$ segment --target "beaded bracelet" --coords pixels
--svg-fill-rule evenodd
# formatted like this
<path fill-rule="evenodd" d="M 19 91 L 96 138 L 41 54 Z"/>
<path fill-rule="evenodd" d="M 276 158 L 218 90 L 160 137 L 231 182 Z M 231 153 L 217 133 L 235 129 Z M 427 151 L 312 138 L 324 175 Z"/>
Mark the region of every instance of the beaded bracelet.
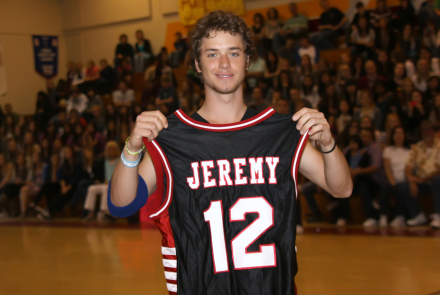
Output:
<path fill-rule="evenodd" d="M 131 168 L 137 167 L 139 164 L 141 159 L 141 155 L 139 155 L 139 158 L 135 161 L 130 161 L 126 159 L 122 151 L 121 156 L 121 160 L 126 167 Z"/>
<path fill-rule="evenodd" d="M 142 152 L 145 147 L 145 145 L 143 145 L 143 147 L 139 150 L 133 153 L 134 152 L 129 151 L 128 147 L 127 146 L 127 142 L 128 144 L 129 137 L 128 137 L 125 143 L 125 148 L 127 152 L 131 155 L 136 155 Z"/>

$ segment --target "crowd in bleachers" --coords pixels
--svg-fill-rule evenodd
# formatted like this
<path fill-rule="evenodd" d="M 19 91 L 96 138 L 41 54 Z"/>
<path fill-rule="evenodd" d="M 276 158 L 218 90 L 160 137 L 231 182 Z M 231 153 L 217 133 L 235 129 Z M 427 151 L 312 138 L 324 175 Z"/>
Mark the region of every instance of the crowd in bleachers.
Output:
<path fill-rule="evenodd" d="M 388 8 L 384 0 L 378 0 L 374 10 L 367 11 L 361 1 L 356 6 L 357 12 L 350 24 L 343 13 L 324 0 L 319 2 L 323 10 L 317 30 L 313 31 L 306 16 L 299 13 L 295 2 L 289 5 L 292 17 L 283 21 L 275 8 L 268 9 L 267 16 L 257 13 L 250 28 L 254 32 L 255 54 L 250 61 L 243 87 L 245 104 L 259 111 L 271 106 L 278 112 L 291 115 L 303 107 L 314 108 L 325 114 L 340 149 L 346 155 L 354 183 L 353 194 L 361 197 L 365 218 L 364 227 L 401 227 L 428 224 L 428 213 L 433 213 L 431 226 L 440 228 L 440 67 L 440 2 L 428 0 L 416 14 L 410 0 L 400 0 L 400 7 Z M 17 115 L 9 103 L 1 110 L 0 185 L 0 214 L 24 216 L 36 213 L 39 218 L 50 219 L 60 212 L 71 211 L 86 220 L 94 218 L 96 211 L 98 220 L 109 220 L 105 196 L 108 182 L 137 115 L 146 110 L 159 110 L 167 116 L 180 107 L 189 116 L 204 104 L 204 87 L 194 69 L 190 67 L 188 41 L 176 33 L 175 50 L 170 53 L 164 47 L 154 56 L 150 43 L 139 29 L 135 34 L 137 41 L 134 47 L 129 44 L 127 35 L 122 35 L 116 48 L 113 68 L 106 59 L 100 60 L 100 69 L 90 60 L 84 69 L 81 63 L 68 62 L 67 78 L 48 82 L 48 90 L 37 93 L 36 112 L 30 119 Z M 322 190 L 314 184 L 306 181 L 299 186 L 312 214 L 306 219 L 310 223 L 323 221 L 323 215 L 316 201 L 316 194 Z M 326 195 L 333 224 L 345 226 L 350 217 L 349 199 L 337 199 Z M 330 62 L 321 56 L 322 50 L 337 50 L 344 47 L 337 62 Z M 419 196 L 433 195 L 434 207 L 427 213 L 420 207 Z M 133 91 L 134 75 L 142 75 L 144 79 L 143 92 Z M 20 201 L 19 213 L 8 207 L 14 199 Z M 184 69 L 185 77 L 176 76 L 175 68 Z M 95 200 L 102 195 L 99 210 L 95 210 Z"/>

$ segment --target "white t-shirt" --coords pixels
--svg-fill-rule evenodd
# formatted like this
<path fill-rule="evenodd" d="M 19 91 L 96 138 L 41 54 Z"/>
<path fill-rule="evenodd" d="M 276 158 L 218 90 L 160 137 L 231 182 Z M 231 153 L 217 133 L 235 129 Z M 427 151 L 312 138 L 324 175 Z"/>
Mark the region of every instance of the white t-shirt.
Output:
<path fill-rule="evenodd" d="M 398 148 L 394 146 L 387 146 L 383 152 L 383 158 L 390 160 L 390 164 L 392 173 L 396 182 L 396 183 L 400 183 L 406 181 L 405 175 L 405 171 L 406 163 L 411 149 L 405 148 Z"/>

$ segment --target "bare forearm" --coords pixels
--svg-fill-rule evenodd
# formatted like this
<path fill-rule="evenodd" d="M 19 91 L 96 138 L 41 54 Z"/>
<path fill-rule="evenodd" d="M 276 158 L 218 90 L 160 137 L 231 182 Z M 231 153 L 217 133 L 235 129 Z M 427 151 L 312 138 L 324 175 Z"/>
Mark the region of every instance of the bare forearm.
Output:
<path fill-rule="evenodd" d="M 323 154 L 325 180 L 327 185 L 328 191 L 333 197 L 338 198 L 345 198 L 350 196 L 352 189 L 353 185 L 351 177 L 349 168 L 346 160 L 339 148 L 335 148 L 335 150 L 328 154 Z"/>
<path fill-rule="evenodd" d="M 126 206 L 131 203 L 135 199 L 137 191 L 138 183 L 138 174 L 139 166 L 135 167 L 127 167 L 119 160 L 112 175 L 111 182 L 111 200 L 114 205 L 120 207 Z M 138 159 L 140 155 L 131 155 L 124 149 L 123 153 L 125 158 L 130 161 L 134 161 Z"/>

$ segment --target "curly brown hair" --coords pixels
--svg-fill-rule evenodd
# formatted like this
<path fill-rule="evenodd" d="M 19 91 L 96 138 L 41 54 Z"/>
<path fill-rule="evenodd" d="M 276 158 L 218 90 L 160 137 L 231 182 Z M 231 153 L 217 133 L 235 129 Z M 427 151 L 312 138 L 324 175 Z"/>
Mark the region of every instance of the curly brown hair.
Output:
<path fill-rule="evenodd" d="M 254 53 L 253 40 L 253 34 L 246 24 L 243 18 L 232 13 L 219 10 L 210 13 L 199 19 L 189 34 L 191 49 L 191 63 L 199 78 L 203 80 L 201 73 L 198 73 L 195 63 L 196 60 L 200 66 L 200 57 L 201 53 L 200 49 L 203 38 L 209 38 L 212 32 L 227 32 L 234 36 L 238 34 L 242 37 L 244 46 L 244 52 L 247 60 L 251 60 Z"/>

